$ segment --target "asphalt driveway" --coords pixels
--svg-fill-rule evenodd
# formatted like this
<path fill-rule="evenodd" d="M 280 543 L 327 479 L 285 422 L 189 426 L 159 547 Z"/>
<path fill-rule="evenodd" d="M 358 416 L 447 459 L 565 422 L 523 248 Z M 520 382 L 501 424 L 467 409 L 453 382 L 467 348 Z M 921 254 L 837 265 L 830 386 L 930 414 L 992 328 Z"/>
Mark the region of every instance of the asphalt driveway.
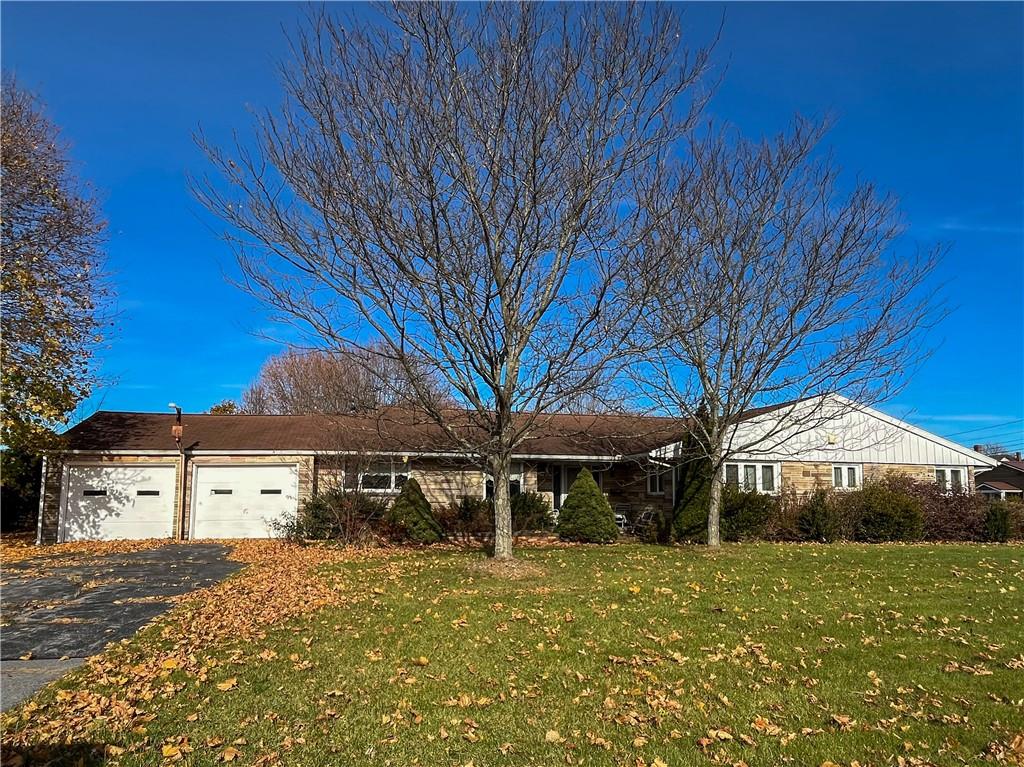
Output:
<path fill-rule="evenodd" d="M 3 626 L 0 630 L 0 709 L 8 709 L 112 642 L 128 637 L 173 605 L 169 598 L 217 583 L 243 565 L 226 559 L 231 547 L 219 544 L 171 544 L 137 552 L 91 557 L 57 552 L 4 566 L 0 602 Z"/>

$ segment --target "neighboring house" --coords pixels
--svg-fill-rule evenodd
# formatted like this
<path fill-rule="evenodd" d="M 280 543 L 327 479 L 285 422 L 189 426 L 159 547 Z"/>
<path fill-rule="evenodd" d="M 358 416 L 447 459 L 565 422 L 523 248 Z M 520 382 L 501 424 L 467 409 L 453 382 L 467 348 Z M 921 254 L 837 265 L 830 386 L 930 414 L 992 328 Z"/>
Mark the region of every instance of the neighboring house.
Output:
<path fill-rule="evenodd" d="M 994 499 L 1007 500 L 1019 500 L 1024 499 L 1024 463 L 1021 459 L 1021 454 L 1017 453 L 1014 458 L 1001 458 L 995 467 L 977 474 L 975 478 L 975 486 L 978 492 Z"/>
<path fill-rule="evenodd" d="M 487 497 L 490 481 L 487 473 L 438 427 L 408 410 L 390 409 L 375 415 L 303 416 L 185 415 L 180 452 L 172 436 L 173 414 L 99 412 L 68 431 L 66 450 L 45 460 L 37 539 L 41 542 L 121 538 L 237 538 L 273 536 L 276 523 L 293 516 L 303 501 L 323 489 L 339 486 L 390 497 L 410 476 L 417 479 L 432 504 L 447 504 L 464 496 Z M 772 494 L 789 485 L 800 493 L 817 487 L 857 487 L 867 478 L 893 471 L 958 487 L 973 488 L 973 471 L 995 465 L 996 461 L 865 407 L 839 415 L 810 429 L 786 429 L 784 419 L 799 413 L 800 402 L 750 411 L 736 433 L 771 433 L 766 452 L 738 455 L 723 468 L 726 482 Z M 676 495 L 673 476 L 684 431 L 678 420 L 640 416 L 555 414 L 539 418 L 533 435 L 514 454 L 512 491 L 535 491 L 547 497 L 556 512 L 581 466 L 590 468 L 617 513 L 633 520 L 645 511 L 672 508 Z M 481 436 L 467 416 L 458 432 L 471 440 Z"/>

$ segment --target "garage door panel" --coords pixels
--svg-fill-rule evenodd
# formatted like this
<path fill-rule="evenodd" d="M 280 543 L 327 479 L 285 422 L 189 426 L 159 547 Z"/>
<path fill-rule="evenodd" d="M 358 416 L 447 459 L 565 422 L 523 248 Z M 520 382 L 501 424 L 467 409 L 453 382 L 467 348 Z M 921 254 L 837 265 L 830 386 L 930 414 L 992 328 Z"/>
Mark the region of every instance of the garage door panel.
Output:
<path fill-rule="evenodd" d="M 194 538 L 260 538 L 273 537 L 279 534 L 278 524 L 294 517 L 298 504 L 298 467 L 294 465 L 267 465 L 252 464 L 227 466 L 196 466 L 192 533 Z"/>
<path fill-rule="evenodd" d="M 170 538 L 173 532 L 174 508 L 175 472 L 174 466 L 73 466 L 68 468 L 68 479 L 62 527 L 62 539 L 66 541 L 158 538 Z"/>

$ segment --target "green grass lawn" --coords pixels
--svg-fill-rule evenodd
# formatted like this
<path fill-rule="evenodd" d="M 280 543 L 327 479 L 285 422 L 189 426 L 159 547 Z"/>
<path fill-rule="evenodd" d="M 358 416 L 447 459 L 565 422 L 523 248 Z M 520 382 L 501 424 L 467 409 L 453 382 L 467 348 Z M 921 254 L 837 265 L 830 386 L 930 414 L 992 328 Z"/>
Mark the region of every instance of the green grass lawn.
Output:
<path fill-rule="evenodd" d="M 819 546 L 747 545 L 708 550 L 623 545 L 607 547 L 524 550 L 518 555 L 543 568 L 543 575 L 514 582 L 480 574 L 471 567 L 480 555 L 445 551 L 412 552 L 331 567 L 322 574 L 353 597 L 345 607 L 330 607 L 275 629 L 260 643 L 212 648 L 222 662 L 203 683 L 190 678 L 180 693 L 150 702 L 154 718 L 144 733 L 119 733 L 108 742 L 149 745 L 117 759 L 126 765 L 159 763 L 160 742 L 187 737 L 182 763 L 215 764 L 229 746 L 238 753 L 234 763 L 333 765 L 710 764 L 897 764 L 970 765 L 1004 752 L 1024 726 L 1024 554 L 1017 546 Z M 152 631 L 134 641 L 154 641 Z"/>

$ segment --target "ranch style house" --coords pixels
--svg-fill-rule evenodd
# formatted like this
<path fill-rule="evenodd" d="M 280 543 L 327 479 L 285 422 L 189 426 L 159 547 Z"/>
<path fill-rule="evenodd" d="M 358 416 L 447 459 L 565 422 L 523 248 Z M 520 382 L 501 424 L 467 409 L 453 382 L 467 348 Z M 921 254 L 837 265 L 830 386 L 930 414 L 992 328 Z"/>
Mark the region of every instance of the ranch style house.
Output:
<path fill-rule="evenodd" d="M 391 497 L 410 476 L 416 478 L 431 504 L 448 504 L 465 496 L 486 497 L 490 491 L 488 473 L 452 437 L 414 411 L 394 407 L 371 415 L 184 415 L 175 439 L 175 414 L 100 411 L 68 430 L 63 448 L 44 459 L 37 539 L 39 543 L 136 538 L 225 539 L 273 536 L 277 522 L 297 513 L 304 500 L 333 485 Z M 996 466 L 996 460 L 875 410 L 831 394 L 825 408 L 813 398 L 749 411 L 735 429 L 734 446 L 760 440 L 756 453 L 738 453 L 723 467 L 725 482 L 759 492 L 777 493 L 788 487 L 802 493 L 821 487 L 849 489 L 892 471 L 957 490 L 975 487 L 975 473 Z M 647 511 L 673 507 L 677 494 L 676 471 L 686 431 L 676 419 L 626 415 L 553 414 L 540 417 L 532 434 L 514 453 L 511 492 L 532 491 L 546 496 L 556 513 L 581 466 L 590 468 L 617 515 L 632 520 Z M 463 444 L 474 437 L 467 421 Z M 804 418 L 802 408 L 814 408 L 814 418 Z"/>

